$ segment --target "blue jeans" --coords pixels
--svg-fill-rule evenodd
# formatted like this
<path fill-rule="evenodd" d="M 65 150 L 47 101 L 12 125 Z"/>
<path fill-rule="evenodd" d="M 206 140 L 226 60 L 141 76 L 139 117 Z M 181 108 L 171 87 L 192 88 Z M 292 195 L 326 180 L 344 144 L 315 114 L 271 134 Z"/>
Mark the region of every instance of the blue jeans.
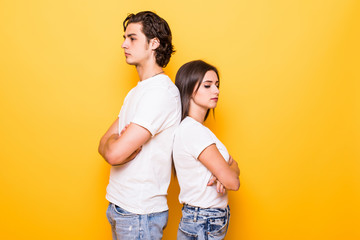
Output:
<path fill-rule="evenodd" d="M 151 240 L 158 240 L 162 239 L 163 231 L 167 225 L 168 217 L 168 211 L 161 212 L 157 213 L 145 214 L 135 214 L 127 211 L 112 203 L 110 203 L 106 213 L 108 220 L 111 224 L 113 240 L 118 240 L 122 239 L 129 240 L 138 240 L 142 239 Z"/>
<path fill-rule="evenodd" d="M 230 210 L 228 205 L 225 209 L 217 208 L 210 208 L 206 209 L 197 207 L 190 206 L 185 204 L 182 209 L 182 217 L 180 222 L 177 236 L 177 240 L 217 240 L 224 239 L 227 232 L 230 216 Z"/>

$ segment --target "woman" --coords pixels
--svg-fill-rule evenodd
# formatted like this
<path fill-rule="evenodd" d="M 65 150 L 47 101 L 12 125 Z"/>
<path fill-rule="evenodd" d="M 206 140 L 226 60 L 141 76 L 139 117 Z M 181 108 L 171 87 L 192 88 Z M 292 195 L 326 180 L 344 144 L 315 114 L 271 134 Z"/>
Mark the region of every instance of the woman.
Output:
<path fill-rule="evenodd" d="M 185 63 L 177 73 L 175 83 L 180 92 L 182 107 L 182 121 L 175 133 L 173 152 L 173 158 L 180 189 L 179 201 L 184 204 L 182 211 L 182 217 L 179 226 L 177 239 L 223 239 L 227 231 L 230 215 L 226 190 L 232 190 L 237 191 L 240 185 L 239 178 L 240 172 L 236 161 L 231 158 L 225 147 L 208 128 L 203 125 L 209 113 L 210 109 L 214 109 L 217 104 L 219 93 L 219 75 L 217 69 L 201 60 Z"/>

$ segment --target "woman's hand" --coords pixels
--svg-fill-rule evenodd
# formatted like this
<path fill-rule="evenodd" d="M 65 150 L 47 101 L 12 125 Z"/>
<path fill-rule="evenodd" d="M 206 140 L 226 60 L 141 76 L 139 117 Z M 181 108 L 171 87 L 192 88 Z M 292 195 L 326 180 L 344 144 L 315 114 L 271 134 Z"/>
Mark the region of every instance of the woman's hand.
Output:
<path fill-rule="evenodd" d="M 217 178 L 216 178 L 213 174 L 208 182 L 207 186 L 212 186 L 216 181 L 217 186 L 216 187 L 218 193 L 225 194 L 226 190 L 226 189 Z"/>

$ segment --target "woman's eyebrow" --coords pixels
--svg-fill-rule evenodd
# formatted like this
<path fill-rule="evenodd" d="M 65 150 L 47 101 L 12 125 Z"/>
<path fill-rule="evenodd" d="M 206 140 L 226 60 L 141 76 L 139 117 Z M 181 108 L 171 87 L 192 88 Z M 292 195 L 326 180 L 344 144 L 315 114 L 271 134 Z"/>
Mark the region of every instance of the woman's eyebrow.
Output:
<path fill-rule="evenodd" d="M 213 83 L 214 81 L 212 80 L 203 80 L 203 82 Z M 219 81 L 215 81 L 215 82 L 216 83 L 220 82 Z"/>

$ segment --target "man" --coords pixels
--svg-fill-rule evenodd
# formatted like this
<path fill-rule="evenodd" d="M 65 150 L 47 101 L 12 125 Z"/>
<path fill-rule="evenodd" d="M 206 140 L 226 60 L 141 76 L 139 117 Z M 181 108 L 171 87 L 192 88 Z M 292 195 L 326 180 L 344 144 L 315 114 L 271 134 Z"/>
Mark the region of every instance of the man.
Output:
<path fill-rule="evenodd" d="M 180 121 L 181 113 L 180 95 L 178 90 L 169 77 L 165 75 L 163 69 L 168 63 L 173 52 L 172 37 L 170 29 L 166 21 L 154 13 L 148 11 L 135 14 L 130 14 L 123 22 L 125 34 L 122 46 L 124 50 L 127 63 L 135 66 L 140 80 L 137 85 L 127 94 L 122 107 L 119 116 L 101 139 L 99 146 L 99 152 L 108 163 L 112 165 L 106 198 L 110 202 L 107 212 L 108 219 L 112 227 L 113 239 L 161 239 L 163 230 L 166 226 L 168 217 L 168 209 L 166 197 L 171 175 L 171 157 L 174 132 Z"/>

